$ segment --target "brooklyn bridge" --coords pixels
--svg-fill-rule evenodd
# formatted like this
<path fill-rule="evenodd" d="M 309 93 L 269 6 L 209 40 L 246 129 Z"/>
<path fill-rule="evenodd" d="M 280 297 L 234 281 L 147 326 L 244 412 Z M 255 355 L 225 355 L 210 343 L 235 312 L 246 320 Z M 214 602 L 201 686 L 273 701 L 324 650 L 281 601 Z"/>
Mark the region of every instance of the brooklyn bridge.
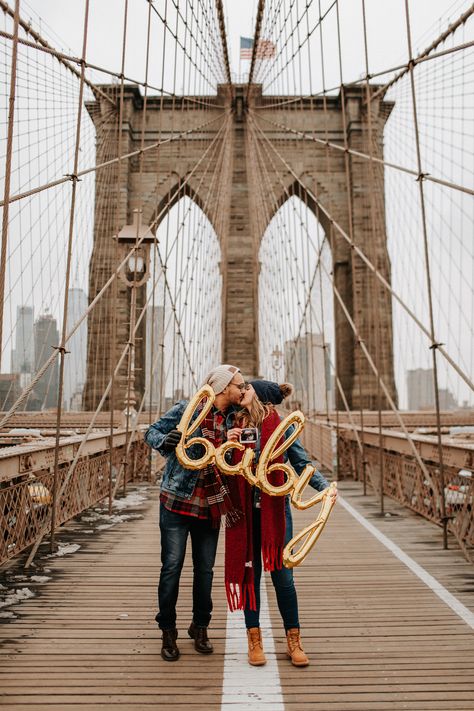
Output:
<path fill-rule="evenodd" d="M 474 710 L 474 38 L 474 6 L 465 0 L 379 3 L 372 0 L 133 0 L 0 0 L 1 84 L 0 423 L 0 706 L 12 711 L 141 709 L 319 709 L 323 711 Z M 264 379 L 293 385 L 292 394 L 278 407 L 281 417 L 299 409 L 306 419 L 300 440 L 319 471 L 338 485 L 339 498 L 316 546 L 296 570 L 302 635 L 311 665 L 296 670 L 285 657 L 284 636 L 269 575 L 262 582 L 262 626 L 268 663 L 262 668 L 249 667 L 242 615 L 227 610 L 224 582 L 224 531 L 220 537 L 213 581 L 212 656 L 198 655 L 187 635 L 193 598 L 191 553 L 185 559 L 178 603 L 179 662 L 171 666 L 160 657 L 161 635 L 154 618 L 160 563 L 159 501 L 166 458 L 147 445 L 144 433 L 178 401 L 191 399 L 212 369 L 221 363 L 237 365 L 245 381 Z M 295 530 L 300 531 L 316 517 L 310 509 L 293 513 Z"/>

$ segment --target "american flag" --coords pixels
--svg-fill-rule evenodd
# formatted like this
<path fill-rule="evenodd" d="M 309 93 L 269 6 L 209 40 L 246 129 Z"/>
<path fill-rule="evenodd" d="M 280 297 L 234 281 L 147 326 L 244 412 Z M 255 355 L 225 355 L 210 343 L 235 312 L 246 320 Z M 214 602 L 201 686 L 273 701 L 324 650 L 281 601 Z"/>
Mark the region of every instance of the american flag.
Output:
<path fill-rule="evenodd" d="M 268 59 L 275 56 L 275 44 L 269 40 L 261 39 L 257 43 L 256 59 Z M 252 55 L 254 42 L 252 38 L 240 37 L 240 60 L 252 60 Z"/>

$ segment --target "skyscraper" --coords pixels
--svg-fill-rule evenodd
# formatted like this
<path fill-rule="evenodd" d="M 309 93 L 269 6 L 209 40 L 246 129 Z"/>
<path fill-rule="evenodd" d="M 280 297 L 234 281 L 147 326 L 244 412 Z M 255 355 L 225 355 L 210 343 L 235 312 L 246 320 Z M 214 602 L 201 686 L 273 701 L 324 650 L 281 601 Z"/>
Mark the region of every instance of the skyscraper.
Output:
<path fill-rule="evenodd" d="M 306 414 L 310 414 L 316 411 L 326 410 L 326 396 L 328 400 L 328 406 L 331 407 L 332 403 L 329 350 L 329 344 L 324 348 L 322 335 L 317 333 L 309 333 L 302 337 L 285 342 L 284 346 L 285 366 L 285 380 L 293 384 L 295 389 L 292 402 L 294 406 L 301 407 Z"/>
<path fill-rule="evenodd" d="M 34 339 L 33 335 L 34 315 L 34 310 L 32 306 L 21 305 L 17 307 L 17 314 L 15 330 L 15 347 L 12 353 L 12 365 L 11 369 L 12 373 L 25 373 L 30 374 L 33 372 L 34 360 Z"/>
<path fill-rule="evenodd" d="M 63 399 L 65 409 L 70 410 L 81 409 L 82 395 L 86 377 L 87 355 L 87 318 L 82 323 L 67 343 L 66 347 L 69 352 L 65 357 Z M 68 293 L 67 327 L 68 333 L 88 308 L 88 297 L 81 288 L 71 288 Z"/>
<path fill-rule="evenodd" d="M 34 332 L 35 356 L 34 369 L 36 373 L 49 358 L 52 352 L 52 347 L 59 345 L 59 334 L 56 320 L 51 314 L 48 313 L 40 315 L 34 325 Z M 49 366 L 38 382 L 35 387 L 35 394 L 39 402 L 40 409 L 45 409 L 57 407 L 58 384 L 58 377 L 59 373 L 58 362 L 58 358 Z"/>
<path fill-rule="evenodd" d="M 432 368 L 426 369 L 419 368 L 407 371 L 408 410 L 435 410 L 434 376 L 434 372 Z M 439 396 L 439 405 L 441 410 L 457 409 L 458 404 L 449 389 L 443 388 L 439 388 L 438 392 Z"/>
<path fill-rule="evenodd" d="M 147 391 L 146 401 L 144 407 L 148 409 L 150 401 L 150 390 L 151 388 L 152 409 L 157 408 L 160 404 L 161 379 L 163 356 L 163 306 L 148 306 L 146 317 L 146 366 L 145 383 Z M 154 368 L 150 382 L 150 364 Z M 152 337 L 152 326 L 153 328 L 153 340 Z"/>

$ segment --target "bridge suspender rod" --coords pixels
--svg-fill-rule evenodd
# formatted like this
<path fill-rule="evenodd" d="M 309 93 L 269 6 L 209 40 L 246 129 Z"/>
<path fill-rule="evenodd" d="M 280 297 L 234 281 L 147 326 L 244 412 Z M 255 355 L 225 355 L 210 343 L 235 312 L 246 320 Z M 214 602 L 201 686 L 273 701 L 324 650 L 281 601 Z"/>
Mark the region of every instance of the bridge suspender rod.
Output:
<path fill-rule="evenodd" d="M 423 180 L 419 180 L 418 183 L 423 241 L 424 261 L 428 302 L 429 322 L 433 370 L 433 383 L 435 402 L 439 467 L 439 472 L 441 492 L 440 500 L 441 504 L 441 517 L 443 529 L 443 548 L 448 549 L 448 519 L 446 513 L 445 484 L 442 441 L 441 436 L 441 427 L 437 356 L 437 344 L 439 340 L 436 336 L 434 322 L 431 271 L 425 201 L 425 191 Z M 409 74 L 411 91 L 418 174 L 422 176 L 422 166 L 416 92 L 414 74 L 411 59 L 413 55 L 410 21 L 409 1 L 405 0 L 406 32 L 409 56 Z"/>
<path fill-rule="evenodd" d="M 2 217 L 2 228 L 0 254 L 0 371 L 2 364 L 4 310 L 5 308 L 5 282 L 7 262 L 7 252 L 9 228 L 9 212 L 13 143 L 15 116 L 16 83 L 17 67 L 19 17 L 20 4 L 19 0 L 16 0 L 15 4 L 14 21 L 14 37 L 11 62 L 7 138 L 5 166 L 4 191 L 4 205 Z"/>
<path fill-rule="evenodd" d="M 59 377 L 56 410 L 56 424 L 53 483 L 53 496 L 51 514 L 51 530 L 50 542 L 51 552 L 53 552 L 57 513 L 59 476 L 59 454 L 63 399 L 64 378 L 65 356 L 67 352 L 66 347 L 69 292 L 71 273 L 77 191 L 77 178 L 81 133 L 81 123 L 83 108 L 83 100 L 85 80 L 85 68 L 83 64 L 81 70 L 77 111 L 75 146 L 72 173 L 73 178 L 72 182 L 69 215 L 69 222 L 64 290 L 63 315 L 60 344 L 57 348 L 59 355 Z M 86 0 L 84 13 L 82 51 L 82 58 L 85 59 L 88 38 L 89 0 Z"/>
<path fill-rule="evenodd" d="M 377 398 L 378 420 L 379 450 L 379 485 L 380 515 L 384 516 L 384 457 L 382 427 L 382 419 L 381 374 L 383 366 L 382 353 L 381 330 L 380 325 L 381 307 L 370 310 L 371 319 L 375 321 L 375 361 L 377 368 Z M 375 192 L 376 186 L 375 182 L 373 157 L 372 152 L 374 144 L 374 138 L 372 126 L 372 103 L 368 103 L 367 108 L 367 128 L 370 159 L 368 164 L 369 182 L 370 224 L 372 236 L 372 244 L 373 248 L 372 261 L 377 265 L 377 231 L 375 202 Z M 368 49 L 367 40 L 367 27 L 365 7 L 365 0 L 361 0 L 363 23 L 364 53 L 366 75 L 367 79 L 365 85 L 367 103 L 370 98 Z M 382 286 L 372 272 L 370 282 L 373 304 L 380 304 L 383 297 Z"/>
<path fill-rule="evenodd" d="M 225 68 L 227 81 L 230 86 L 232 83 L 229 59 L 228 50 L 227 37 L 226 32 L 224 12 L 222 0 L 215 0 L 219 25 L 222 48 L 224 59 Z"/>
<path fill-rule="evenodd" d="M 344 149 L 348 148 L 347 121 L 346 114 L 345 89 L 343 79 L 342 52 L 340 24 L 339 1 L 336 5 L 337 49 L 339 75 L 341 90 L 341 105 L 344 145 Z M 351 188 L 349 153 L 345 150 L 344 155 L 344 176 L 347 199 L 348 226 L 350 241 L 354 242 L 353 207 L 351 197 Z M 362 468 L 363 494 L 367 495 L 367 468 L 364 437 L 362 440 L 360 452 Z M 358 386 L 359 396 L 359 416 L 361 429 L 364 430 L 363 391 L 362 374 L 359 374 L 359 382 Z M 360 324 L 362 320 L 361 295 L 356 288 L 353 298 L 354 302 L 354 309 Z M 356 283 L 356 260 L 355 255 L 351 260 L 351 274 L 353 283 Z M 325 118 L 325 124 L 327 127 L 327 106 L 325 88 L 325 80 L 323 79 Z M 360 340 L 357 340 L 357 357 L 361 359 L 363 355 Z M 323 40 L 322 35 L 323 29 L 321 24 L 320 35 L 321 54 L 323 55 Z M 326 142 L 326 157 L 329 162 L 329 147 L 327 143 L 328 137 L 326 132 L 325 138 Z M 335 290 L 335 281 L 333 277 L 333 298 L 336 299 Z M 377 387 L 380 391 L 380 383 Z"/>
<path fill-rule="evenodd" d="M 265 0 L 258 0 L 258 3 L 254 36 L 251 62 L 250 66 L 248 83 L 247 92 L 247 101 L 249 94 L 251 85 L 253 81 L 255 66 L 260 38 L 262 20 L 265 7 Z"/>
<path fill-rule="evenodd" d="M 128 0 L 125 0 L 123 12 L 122 31 L 121 64 L 117 132 L 117 152 L 119 159 L 117 163 L 117 171 L 114 218 L 114 234 L 118 236 L 123 217 L 121 188 L 123 124 L 124 98 L 124 75 L 127 41 L 128 15 Z M 115 380 L 117 325 L 117 308 L 111 308 L 111 335 L 109 347 L 110 397 L 109 396 L 110 410 L 109 433 L 111 443 L 113 441 L 115 394 Z M 113 473 L 114 469 L 113 456 L 113 450 L 111 446 L 109 455 L 108 507 L 110 515 L 112 511 L 113 487 Z M 119 248 L 118 239 L 115 239 L 113 250 L 113 263 L 117 264 L 119 260 Z M 112 285 L 112 303 L 117 304 L 118 288 L 118 282 L 116 278 Z M 140 159 L 143 160 L 143 144 L 141 146 Z M 144 113 L 146 116 L 146 103 Z M 131 292 L 135 292 L 134 287 Z"/>

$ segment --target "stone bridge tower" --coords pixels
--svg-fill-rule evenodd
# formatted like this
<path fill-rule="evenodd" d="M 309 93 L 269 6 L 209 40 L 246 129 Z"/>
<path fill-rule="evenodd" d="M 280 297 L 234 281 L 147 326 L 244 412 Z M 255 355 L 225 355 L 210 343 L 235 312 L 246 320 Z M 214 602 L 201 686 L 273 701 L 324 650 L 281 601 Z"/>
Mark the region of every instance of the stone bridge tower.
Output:
<path fill-rule="evenodd" d="M 248 144 L 248 124 L 256 107 L 267 107 L 259 127 L 273 141 L 290 169 L 274 176 L 274 189 L 280 196 L 277 207 L 269 194 L 268 214 L 272 214 L 291 195 L 299 196 L 312 210 L 325 231 L 331 245 L 334 281 L 359 335 L 373 354 L 377 349 L 379 368 L 393 398 L 397 399 L 394 380 L 391 296 L 378 286 L 372 274 L 333 225 L 332 220 L 352 237 L 390 283 L 390 265 L 386 243 L 383 166 L 351 153 L 346 162 L 345 153 L 323 145 L 325 140 L 344 146 L 343 115 L 349 148 L 362 153 L 369 153 L 369 128 L 363 87 L 346 87 L 343 96 L 298 100 L 291 112 L 275 106 L 290 97 L 262 96 L 260 85 L 252 86 L 246 106 L 247 86 L 221 86 L 209 109 L 210 97 L 193 97 L 202 101 L 183 102 L 175 97 L 147 97 L 145 147 L 186 132 L 194 126 L 206 124 L 202 131 L 169 141 L 143 154 L 142 176 L 138 154 L 121 161 L 119 190 L 117 163 L 97 173 L 94 242 L 90 266 L 89 297 L 91 301 L 111 274 L 115 253 L 116 209 L 111 209 L 111 190 L 119 197 L 119 225 L 131 223 L 133 210 L 140 205 L 144 225 L 163 218 L 166 210 L 186 194 L 204 209 L 218 236 L 222 250 L 223 298 L 223 362 L 237 363 L 246 375 L 258 375 L 258 249 L 262 237 L 255 222 Z M 84 408 L 94 409 L 110 378 L 110 332 L 106 329 L 114 309 L 118 315 L 116 354 L 128 340 L 129 289 L 119 286 L 116 304 L 112 303 L 112 293 L 109 289 L 98 314 L 94 309 L 89 321 L 87 381 L 84 396 Z M 339 376 L 350 408 L 377 408 L 377 382 L 366 360 L 360 354 L 355 335 L 341 306 L 335 301 L 336 358 Z M 121 145 L 121 155 L 137 152 L 140 146 L 144 100 L 136 87 L 125 87 Z M 118 118 L 106 101 L 98 100 L 87 107 L 101 135 L 109 138 L 97 142 L 97 164 L 117 156 Z M 204 171 L 212 174 L 216 159 L 211 151 L 196 171 L 192 169 L 220 131 L 225 131 L 226 154 L 219 169 L 224 186 L 217 205 Z M 383 156 L 383 128 L 392 106 L 378 97 L 372 103 L 372 155 Z M 136 393 L 144 393 L 145 331 L 144 324 L 136 348 L 137 367 Z M 122 408 L 126 384 L 125 365 L 115 387 L 114 408 Z M 119 88 L 109 86 L 101 88 L 115 95 Z M 301 132 L 322 140 L 302 140 Z M 138 307 L 144 303 L 144 292 L 138 298 Z M 291 133 L 277 125 L 290 125 Z"/>

